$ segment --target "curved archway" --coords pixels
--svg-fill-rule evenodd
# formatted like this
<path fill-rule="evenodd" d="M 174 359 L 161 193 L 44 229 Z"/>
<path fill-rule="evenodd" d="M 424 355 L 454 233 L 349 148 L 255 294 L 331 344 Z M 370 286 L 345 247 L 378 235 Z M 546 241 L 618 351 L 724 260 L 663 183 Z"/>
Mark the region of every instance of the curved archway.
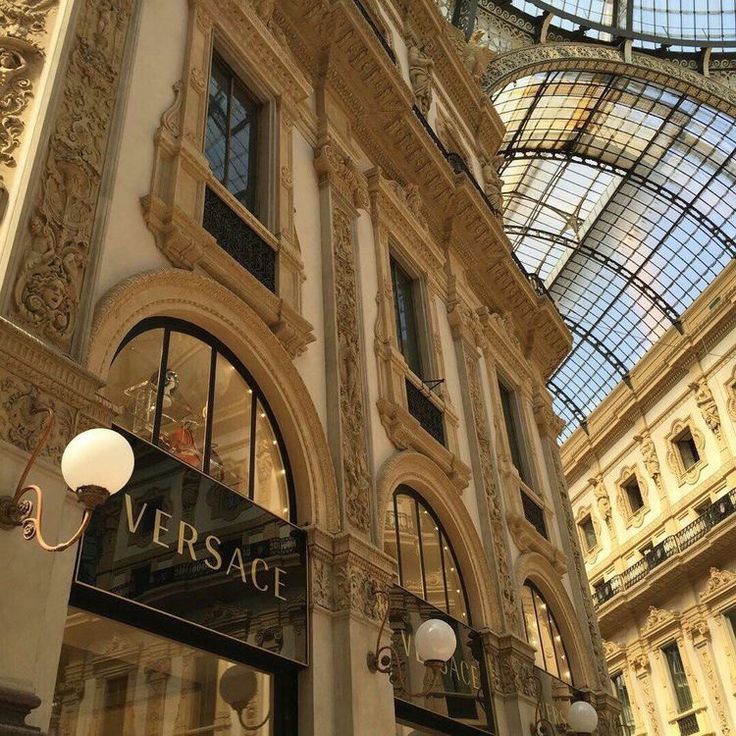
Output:
<path fill-rule="evenodd" d="M 491 95 L 517 79 L 542 71 L 569 70 L 598 72 L 636 78 L 642 81 L 666 86 L 701 102 L 715 107 L 736 117 L 736 91 L 682 66 L 646 54 L 633 52 L 629 62 L 619 50 L 595 44 L 553 42 L 509 51 L 498 56 L 487 66 L 482 82 L 484 89 Z"/>
<path fill-rule="evenodd" d="M 592 686 L 596 681 L 593 663 L 588 655 L 588 649 L 580 636 L 580 625 L 573 605 L 560 581 L 560 576 L 545 557 L 537 553 L 524 553 L 516 562 L 516 581 L 519 591 L 527 581 L 532 583 L 539 591 L 553 611 L 556 622 L 568 653 L 572 680 L 578 688 L 585 686 Z"/>
<path fill-rule="evenodd" d="M 382 467 L 378 476 L 377 489 L 377 501 L 380 512 L 384 513 L 397 487 L 404 485 L 414 490 L 431 508 L 441 523 L 453 547 L 459 567 L 462 571 L 472 619 L 476 628 L 487 626 L 491 628 L 497 627 L 502 618 L 491 586 L 492 574 L 486 562 L 485 552 L 473 522 L 456 488 L 438 465 L 423 454 L 404 450 L 392 456 Z M 378 543 L 381 548 L 384 544 L 384 524 L 380 528 Z"/>
<path fill-rule="evenodd" d="M 86 353 L 85 366 L 93 373 L 105 381 L 118 347 L 134 326 L 150 317 L 169 317 L 179 319 L 200 327 L 224 344 L 248 370 L 265 394 L 281 431 L 293 474 L 299 523 L 313 523 L 328 531 L 336 531 L 339 525 L 338 496 L 334 471 L 324 431 L 308 391 L 287 353 L 269 329 L 248 305 L 218 283 L 206 277 L 181 270 L 159 270 L 138 274 L 116 285 L 98 302 Z"/>

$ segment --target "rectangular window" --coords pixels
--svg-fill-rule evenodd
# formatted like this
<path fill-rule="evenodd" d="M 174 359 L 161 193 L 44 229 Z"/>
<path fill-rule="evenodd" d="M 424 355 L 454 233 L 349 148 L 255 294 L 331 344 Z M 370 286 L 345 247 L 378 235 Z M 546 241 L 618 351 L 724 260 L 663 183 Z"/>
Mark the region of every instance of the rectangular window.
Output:
<path fill-rule="evenodd" d="M 426 379 L 425 370 L 425 362 L 422 356 L 422 347 L 420 337 L 418 306 L 420 306 L 419 281 L 411 277 L 391 255 L 390 264 L 395 312 L 395 322 L 398 346 L 410 369 L 419 378 Z"/>
<path fill-rule="evenodd" d="M 690 429 L 688 427 L 674 439 L 674 443 L 679 454 L 685 471 L 689 469 L 699 462 L 700 458 L 695 442 Z"/>
<path fill-rule="evenodd" d="M 579 524 L 587 551 L 590 551 L 596 547 L 597 543 L 597 539 L 591 515 L 587 515 Z"/>
<path fill-rule="evenodd" d="M 531 487 L 531 480 L 524 452 L 520 420 L 514 394 L 503 382 L 499 381 L 498 384 L 507 436 L 512 460 L 522 480 L 526 485 Z"/>
<path fill-rule="evenodd" d="M 216 53 L 212 60 L 206 130 L 205 153 L 214 175 L 233 195 L 248 210 L 257 215 L 257 194 L 256 190 L 258 158 L 257 152 L 260 105 L 223 60 Z"/>
<path fill-rule="evenodd" d="M 677 644 L 673 642 L 662 649 L 669 671 L 671 680 L 675 695 L 678 711 L 681 712 L 688 710 L 692 707 L 692 697 L 679 650 Z"/>
<path fill-rule="evenodd" d="M 630 512 L 634 514 L 644 506 L 644 502 L 640 487 L 636 476 L 632 476 L 622 485 L 626 494 Z"/>
<path fill-rule="evenodd" d="M 624 733 L 633 733 L 633 729 L 635 725 L 631 706 L 631 702 L 628 693 L 623 673 L 621 672 L 612 677 L 612 681 L 614 689 L 614 693 L 621 704 L 622 708 L 620 716 L 620 724 L 623 728 Z"/>

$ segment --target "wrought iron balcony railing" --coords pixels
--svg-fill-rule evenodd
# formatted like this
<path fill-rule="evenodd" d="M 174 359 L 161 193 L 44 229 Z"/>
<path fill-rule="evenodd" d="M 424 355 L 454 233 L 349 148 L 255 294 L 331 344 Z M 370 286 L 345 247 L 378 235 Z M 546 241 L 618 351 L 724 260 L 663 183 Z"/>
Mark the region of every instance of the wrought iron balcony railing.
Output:
<path fill-rule="evenodd" d="M 276 290 L 276 251 L 212 189 L 206 186 L 203 220 L 203 226 L 217 241 L 218 245 L 274 294 Z"/>
<path fill-rule="evenodd" d="M 529 495 L 522 490 L 521 495 L 522 505 L 525 518 L 532 524 L 539 534 L 548 540 L 548 534 L 545 519 L 544 512 L 541 506 L 534 501 Z"/>
<path fill-rule="evenodd" d="M 435 404 L 427 394 L 413 384 L 410 380 L 405 379 L 408 411 L 430 435 L 442 445 L 446 444 L 442 410 Z"/>
<path fill-rule="evenodd" d="M 707 535 L 710 530 L 736 511 L 736 489 L 712 503 L 692 522 L 675 534 L 667 537 L 644 554 L 644 557 L 619 574 L 597 586 L 593 595 L 596 606 L 600 606 L 618 593 L 632 587 L 654 570 L 676 554 L 685 550 Z"/>

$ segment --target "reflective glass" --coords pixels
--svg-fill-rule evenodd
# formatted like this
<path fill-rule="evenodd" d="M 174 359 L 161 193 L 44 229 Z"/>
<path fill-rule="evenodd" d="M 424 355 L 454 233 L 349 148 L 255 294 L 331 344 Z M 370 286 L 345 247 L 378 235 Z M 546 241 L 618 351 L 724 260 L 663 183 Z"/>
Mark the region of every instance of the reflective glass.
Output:
<path fill-rule="evenodd" d="M 246 497 L 248 493 L 251 431 L 251 418 L 253 398 L 252 390 L 233 365 L 219 353 L 216 359 L 216 368 L 209 465 L 208 474 Z"/>
<path fill-rule="evenodd" d="M 443 555 L 445 570 L 445 575 L 448 592 L 449 607 L 448 613 L 459 620 L 467 622 L 468 618 L 467 613 L 467 607 L 458 565 L 448 541 L 444 534 L 442 534 Z"/>
<path fill-rule="evenodd" d="M 284 518 L 288 518 L 289 510 L 289 503 L 286 471 L 278 441 L 264 407 L 258 402 L 256 418 L 255 475 L 254 484 L 254 501 L 275 514 Z"/>
<path fill-rule="evenodd" d="M 446 589 L 442 559 L 442 553 L 439 528 L 427 509 L 420 508 L 419 519 L 420 519 L 421 545 L 426 593 L 425 598 L 428 602 L 443 610 L 447 610 Z"/>
<path fill-rule="evenodd" d="M 144 439 L 151 441 L 156 410 L 156 403 L 164 329 L 154 329 L 143 333 L 130 340 L 118 353 L 109 371 L 107 383 L 103 392 L 113 405 L 121 408 L 122 412 L 115 420 L 118 424 Z M 164 402 L 166 403 L 170 385 L 169 381 L 164 387 Z"/>
<path fill-rule="evenodd" d="M 224 674 L 236 666 L 237 679 L 249 696 L 243 712 L 243 721 L 254 736 L 274 736 L 274 718 L 267 718 L 273 707 L 273 679 L 271 675 L 171 640 L 70 607 L 65 628 L 52 708 L 49 736 L 123 736 L 142 732 L 149 736 L 169 736 L 173 734 L 209 735 L 217 733 L 241 733 L 241 728 L 236 711 L 223 699 L 219 691 L 219 684 Z"/>
<path fill-rule="evenodd" d="M 396 500 L 397 518 L 398 522 L 401 583 L 404 588 L 421 597 L 425 596 L 418 540 L 417 515 L 415 498 L 397 493 Z"/>

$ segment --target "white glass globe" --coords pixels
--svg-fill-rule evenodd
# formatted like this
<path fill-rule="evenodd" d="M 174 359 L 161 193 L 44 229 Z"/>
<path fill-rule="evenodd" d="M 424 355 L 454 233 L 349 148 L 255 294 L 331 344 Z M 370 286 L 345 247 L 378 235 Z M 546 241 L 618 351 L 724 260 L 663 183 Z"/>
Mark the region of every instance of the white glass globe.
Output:
<path fill-rule="evenodd" d="M 75 491 L 82 486 L 100 486 L 112 494 L 120 490 L 129 480 L 134 468 L 134 454 L 128 441 L 119 433 L 107 428 L 95 428 L 83 432 L 72 439 L 64 451 L 61 462 L 62 474 L 69 488 Z"/>
<path fill-rule="evenodd" d="M 569 710 L 567 719 L 570 732 L 581 734 L 592 734 L 598 724 L 598 716 L 596 710 L 588 703 L 584 701 L 577 701 L 572 703 Z"/>
<path fill-rule="evenodd" d="M 451 626 L 444 621 L 437 619 L 429 619 L 421 624 L 416 632 L 415 639 L 416 653 L 419 660 L 423 662 L 432 660 L 446 662 L 453 656 L 457 645 L 456 635 Z"/>

